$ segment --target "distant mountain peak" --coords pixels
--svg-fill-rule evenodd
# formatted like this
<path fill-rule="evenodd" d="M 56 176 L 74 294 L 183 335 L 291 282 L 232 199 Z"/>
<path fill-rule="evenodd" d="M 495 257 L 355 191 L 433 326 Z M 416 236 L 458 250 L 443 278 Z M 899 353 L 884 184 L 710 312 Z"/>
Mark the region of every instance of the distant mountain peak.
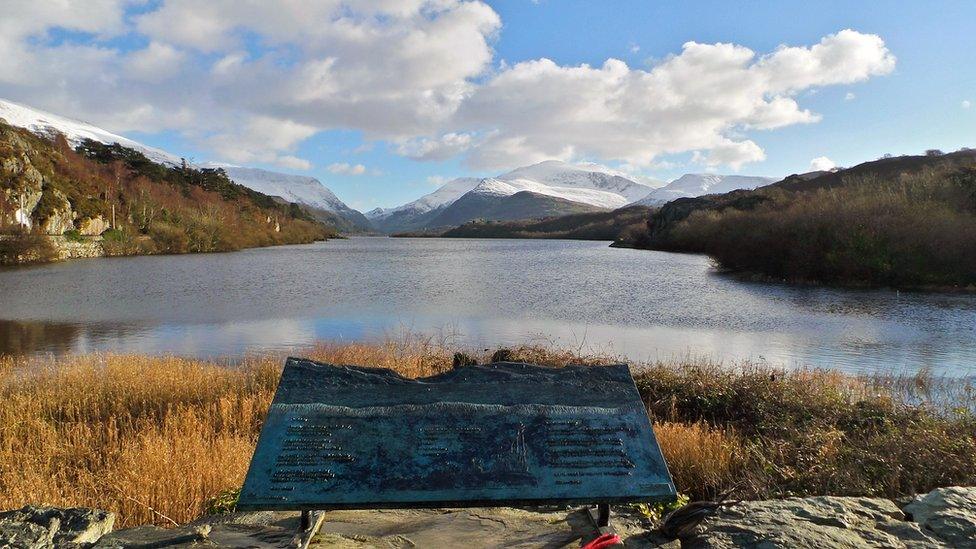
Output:
<path fill-rule="evenodd" d="M 739 189 L 753 189 L 774 183 L 778 179 L 769 177 L 742 175 L 727 175 L 711 173 L 687 173 L 673 180 L 666 185 L 652 191 L 644 197 L 634 202 L 635 205 L 641 205 L 654 206 L 663 204 L 679 198 L 697 197 L 702 195 L 728 192 Z"/>

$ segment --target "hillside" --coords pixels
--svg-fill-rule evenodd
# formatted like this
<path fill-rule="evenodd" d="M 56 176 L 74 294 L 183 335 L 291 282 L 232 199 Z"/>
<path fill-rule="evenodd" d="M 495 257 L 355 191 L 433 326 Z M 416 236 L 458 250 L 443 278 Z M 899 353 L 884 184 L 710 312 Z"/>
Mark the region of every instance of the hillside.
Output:
<path fill-rule="evenodd" d="M 107 255 L 228 251 L 248 247 L 310 242 L 335 235 L 334 229 L 316 222 L 298 206 L 279 203 L 276 199 L 231 182 L 222 170 L 166 165 L 153 162 L 140 151 L 117 144 L 109 145 L 88 139 L 74 149 L 60 133 L 52 141 L 0 122 L 0 232 L 7 234 L 0 242 L 0 261 L 37 260 L 48 259 L 51 234 L 79 242 L 96 240 Z"/>
<path fill-rule="evenodd" d="M 191 168 L 221 168 L 231 181 L 269 196 L 277 196 L 287 202 L 300 204 L 317 220 L 345 232 L 364 232 L 373 230 L 371 224 L 360 212 L 347 206 L 329 189 L 315 178 L 259 169 L 212 163 L 197 165 L 190 163 Z M 183 166 L 184 161 L 179 156 L 132 140 L 85 122 L 73 119 L 9 101 L 0 99 L 0 118 L 13 126 L 26 129 L 39 136 L 51 139 L 60 134 L 64 136 L 71 148 L 77 147 L 89 140 L 107 145 L 118 143 L 123 147 L 137 151 L 153 162 L 173 167 Z"/>
<path fill-rule="evenodd" d="M 724 269 L 784 280 L 900 287 L 957 287 L 976 286 L 976 150 L 962 150 L 954 153 L 886 158 L 841 170 L 790 176 L 780 182 L 751 191 L 742 191 L 672 201 L 650 216 L 643 231 L 633 232 L 618 240 L 614 245 L 708 254 Z"/>
<path fill-rule="evenodd" d="M 372 230 L 372 225 L 363 214 L 347 205 L 320 181 L 313 177 L 280 173 L 261 169 L 235 166 L 224 166 L 223 170 L 232 181 L 264 194 L 279 197 L 288 202 L 302 205 L 317 220 L 332 226 L 345 233 L 367 232 Z"/>
<path fill-rule="evenodd" d="M 636 225 L 642 226 L 652 209 L 641 206 L 631 206 L 607 212 L 605 211 L 589 213 L 572 214 L 539 220 L 521 221 L 473 221 L 444 232 L 441 236 L 455 238 L 529 238 L 552 239 L 607 240 L 615 240 L 626 230 Z"/>

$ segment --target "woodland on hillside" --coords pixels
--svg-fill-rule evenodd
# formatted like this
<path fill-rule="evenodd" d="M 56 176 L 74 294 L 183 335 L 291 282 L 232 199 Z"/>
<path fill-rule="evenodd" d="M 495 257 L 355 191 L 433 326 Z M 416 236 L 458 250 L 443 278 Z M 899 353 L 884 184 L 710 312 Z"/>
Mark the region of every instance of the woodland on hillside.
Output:
<path fill-rule="evenodd" d="M 957 288 L 976 286 L 976 151 L 964 150 L 947 155 L 931 150 L 924 156 L 888 158 L 816 176 L 792 176 L 779 183 L 751 191 L 734 191 L 728 194 L 673 201 L 653 214 L 642 229 L 629 234 L 619 244 L 652 249 L 709 254 L 721 269 L 787 281 L 914 288 L 932 287 Z"/>
<path fill-rule="evenodd" d="M 107 145 L 89 139 L 75 149 L 60 135 L 50 141 L 0 122 L 0 230 L 7 235 L 0 243 L 0 260 L 24 253 L 25 247 L 44 246 L 44 235 L 62 235 L 73 241 L 100 236 L 107 255 L 230 251 L 250 247 L 311 242 L 336 235 L 333 228 L 314 221 L 304 210 L 233 183 L 221 169 L 197 168 L 189 165 L 169 166 L 152 162 L 140 152 L 117 144 Z"/>

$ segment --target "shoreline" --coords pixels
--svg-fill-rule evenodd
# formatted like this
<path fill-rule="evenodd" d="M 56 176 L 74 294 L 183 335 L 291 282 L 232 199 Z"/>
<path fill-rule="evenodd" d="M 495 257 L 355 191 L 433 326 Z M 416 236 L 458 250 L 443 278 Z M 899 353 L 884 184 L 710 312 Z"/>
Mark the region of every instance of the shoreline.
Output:
<path fill-rule="evenodd" d="M 173 256 L 203 254 L 213 254 L 230 253 L 244 250 L 276 247 L 280 246 L 303 245 L 349 238 L 345 235 L 337 235 L 310 241 L 290 242 L 285 242 L 263 245 L 245 246 L 236 249 L 201 251 L 190 251 L 182 253 L 167 252 L 149 253 L 142 251 L 135 251 L 131 253 L 109 253 L 104 246 L 105 239 L 102 235 L 84 236 L 79 239 L 72 239 L 64 235 L 31 235 L 31 237 L 45 239 L 54 251 L 54 258 L 50 259 L 40 258 L 31 258 L 9 263 L 0 262 L 0 269 L 42 265 L 67 261 L 75 259 L 85 259 L 144 256 Z M 16 239 L 19 235 L 0 234 L 0 241 Z"/>

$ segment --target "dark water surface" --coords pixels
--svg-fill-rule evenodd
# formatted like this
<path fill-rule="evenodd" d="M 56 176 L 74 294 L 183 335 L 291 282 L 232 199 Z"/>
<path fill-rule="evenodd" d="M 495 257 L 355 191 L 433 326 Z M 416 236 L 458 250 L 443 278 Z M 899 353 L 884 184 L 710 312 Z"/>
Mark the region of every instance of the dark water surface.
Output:
<path fill-rule="evenodd" d="M 762 359 L 777 365 L 831 367 L 851 371 L 913 371 L 926 366 L 941 374 L 971 375 L 976 368 L 976 296 L 800 287 L 739 281 L 713 272 L 706 257 L 609 248 L 605 242 L 504 240 L 353 238 L 308 245 L 255 249 L 235 253 L 77 260 L 51 265 L 0 270 L 0 353 L 27 354 L 102 350 L 206 356 L 294 350 L 320 339 L 354 341 L 379 339 L 408 332 L 434 334 L 462 346 L 483 348 L 537 341 L 585 350 L 623 354 L 633 359 L 705 356 L 718 360 Z"/>

